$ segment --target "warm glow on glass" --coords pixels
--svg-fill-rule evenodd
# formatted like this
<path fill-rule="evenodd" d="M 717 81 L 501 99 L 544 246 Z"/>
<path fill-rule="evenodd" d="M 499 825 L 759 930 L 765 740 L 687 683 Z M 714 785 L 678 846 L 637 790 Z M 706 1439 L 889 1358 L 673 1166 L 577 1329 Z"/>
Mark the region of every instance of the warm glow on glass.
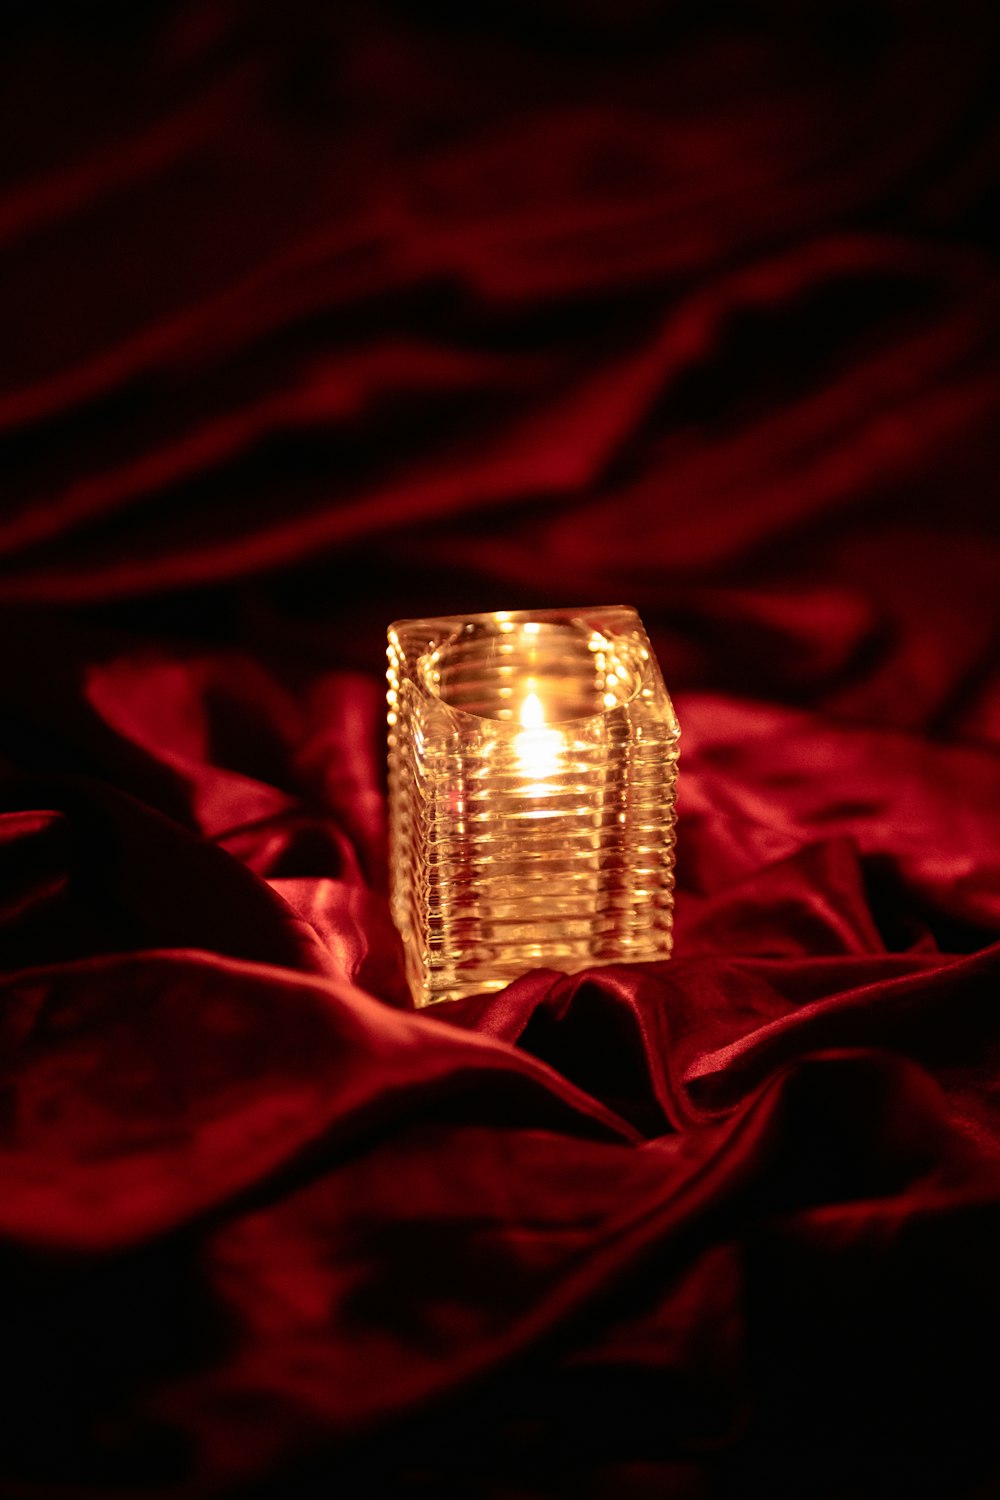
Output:
<path fill-rule="evenodd" d="M 569 972 L 592 964 L 668 957 L 671 943 L 675 797 L 678 730 L 673 710 L 639 618 L 631 608 L 514 612 L 400 622 L 389 630 L 388 697 L 392 908 L 406 951 L 410 982 L 418 1005 L 500 988 L 540 964 Z"/>

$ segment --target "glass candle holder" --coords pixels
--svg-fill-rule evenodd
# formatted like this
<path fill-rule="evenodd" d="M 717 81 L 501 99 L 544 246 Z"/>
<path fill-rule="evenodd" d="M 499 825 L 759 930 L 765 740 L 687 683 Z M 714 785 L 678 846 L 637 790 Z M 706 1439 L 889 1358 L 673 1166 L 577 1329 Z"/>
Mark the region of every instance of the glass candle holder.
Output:
<path fill-rule="evenodd" d="M 569 972 L 595 964 L 665 958 L 671 949 L 678 723 L 638 613 L 626 606 L 587 609 L 508 612 L 396 622 L 388 631 L 389 808 L 392 915 L 404 941 L 410 985 L 418 1006 L 499 989 L 533 967 L 546 966 Z"/>

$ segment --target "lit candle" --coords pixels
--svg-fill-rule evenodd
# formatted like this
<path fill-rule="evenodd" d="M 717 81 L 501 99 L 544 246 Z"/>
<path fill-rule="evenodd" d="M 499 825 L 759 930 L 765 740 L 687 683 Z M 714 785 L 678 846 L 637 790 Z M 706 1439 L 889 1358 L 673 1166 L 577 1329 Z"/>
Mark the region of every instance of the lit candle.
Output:
<path fill-rule="evenodd" d="M 521 731 L 514 738 L 515 751 L 521 770 L 530 783 L 525 790 L 542 797 L 550 788 L 546 779 L 558 774 L 562 752 L 565 744 L 565 735 L 556 729 L 545 727 L 545 712 L 541 701 L 536 692 L 528 691 L 521 705 L 520 712 Z M 530 678 L 527 686 L 532 686 L 534 682 Z"/>
<path fill-rule="evenodd" d="M 671 943 L 677 722 L 647 638 L 635 611 L 617 607 L 576 611 L 509 612 L 396 623 L 389 631 L 390 865 L 393 915 L 403 937 L 411 986 L 418 1005 L 499 988 L 539 964 L 571 971 L 593 963 L 668 957 Z"/>

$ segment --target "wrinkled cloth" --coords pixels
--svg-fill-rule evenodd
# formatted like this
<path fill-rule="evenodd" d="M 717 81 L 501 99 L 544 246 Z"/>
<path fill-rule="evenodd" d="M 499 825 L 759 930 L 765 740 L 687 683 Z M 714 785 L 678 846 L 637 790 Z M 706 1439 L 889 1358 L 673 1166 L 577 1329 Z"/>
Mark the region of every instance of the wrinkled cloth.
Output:
<path fill-rule="evenodd" d="M 991 202 L 1000 163 L 998 14 L 983 2 L 682 8 L 630 3 L 405 6 L 211 3 L 12 7 L 0 68 L 0 439 L 4 473 L 0 531 L 0 1327 L 3 1331 L 0 1494 L 21 1500 L 468 1495 L 498 1500 L 995 1495 L 1000 1489 L 994 1370 L 1000 1339 L 1000 536 L 997 520 L 1000 293 Z M 621 602 L 640 608 L 682 722 L 675 956 L 669 962 L 526 974 L 501 993 L 414 1011 L 387 907 L 383 653 L 388 622 L 423 613 Z"/>

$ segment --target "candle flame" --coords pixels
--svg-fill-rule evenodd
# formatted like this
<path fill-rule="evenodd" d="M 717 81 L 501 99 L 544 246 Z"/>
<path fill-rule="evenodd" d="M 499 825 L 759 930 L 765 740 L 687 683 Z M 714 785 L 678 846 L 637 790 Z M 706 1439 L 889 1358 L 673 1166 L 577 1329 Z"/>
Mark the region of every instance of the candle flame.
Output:
<path fill-rule="evenodd" d="M 533 795 L 543 795 L 552 789 L 545 779 L 559 773 L 564 736 L 557 729 L 545 727 L 545 715 L 543 706 L 537 694 L 530 692 L 525 697 L 520 708 L 520 721 L 523 727 L 515 739 L 515 750 L 521 772 L 533 783 L 525 789 Z"/>
<path fill-rule="evenodd" d="M 525 729 L 532 730 L 541 729 L 545 722 L 543 706 L 536 693 L 531 692 L 524 698 L 520 712 L 520 722 Z"/>

